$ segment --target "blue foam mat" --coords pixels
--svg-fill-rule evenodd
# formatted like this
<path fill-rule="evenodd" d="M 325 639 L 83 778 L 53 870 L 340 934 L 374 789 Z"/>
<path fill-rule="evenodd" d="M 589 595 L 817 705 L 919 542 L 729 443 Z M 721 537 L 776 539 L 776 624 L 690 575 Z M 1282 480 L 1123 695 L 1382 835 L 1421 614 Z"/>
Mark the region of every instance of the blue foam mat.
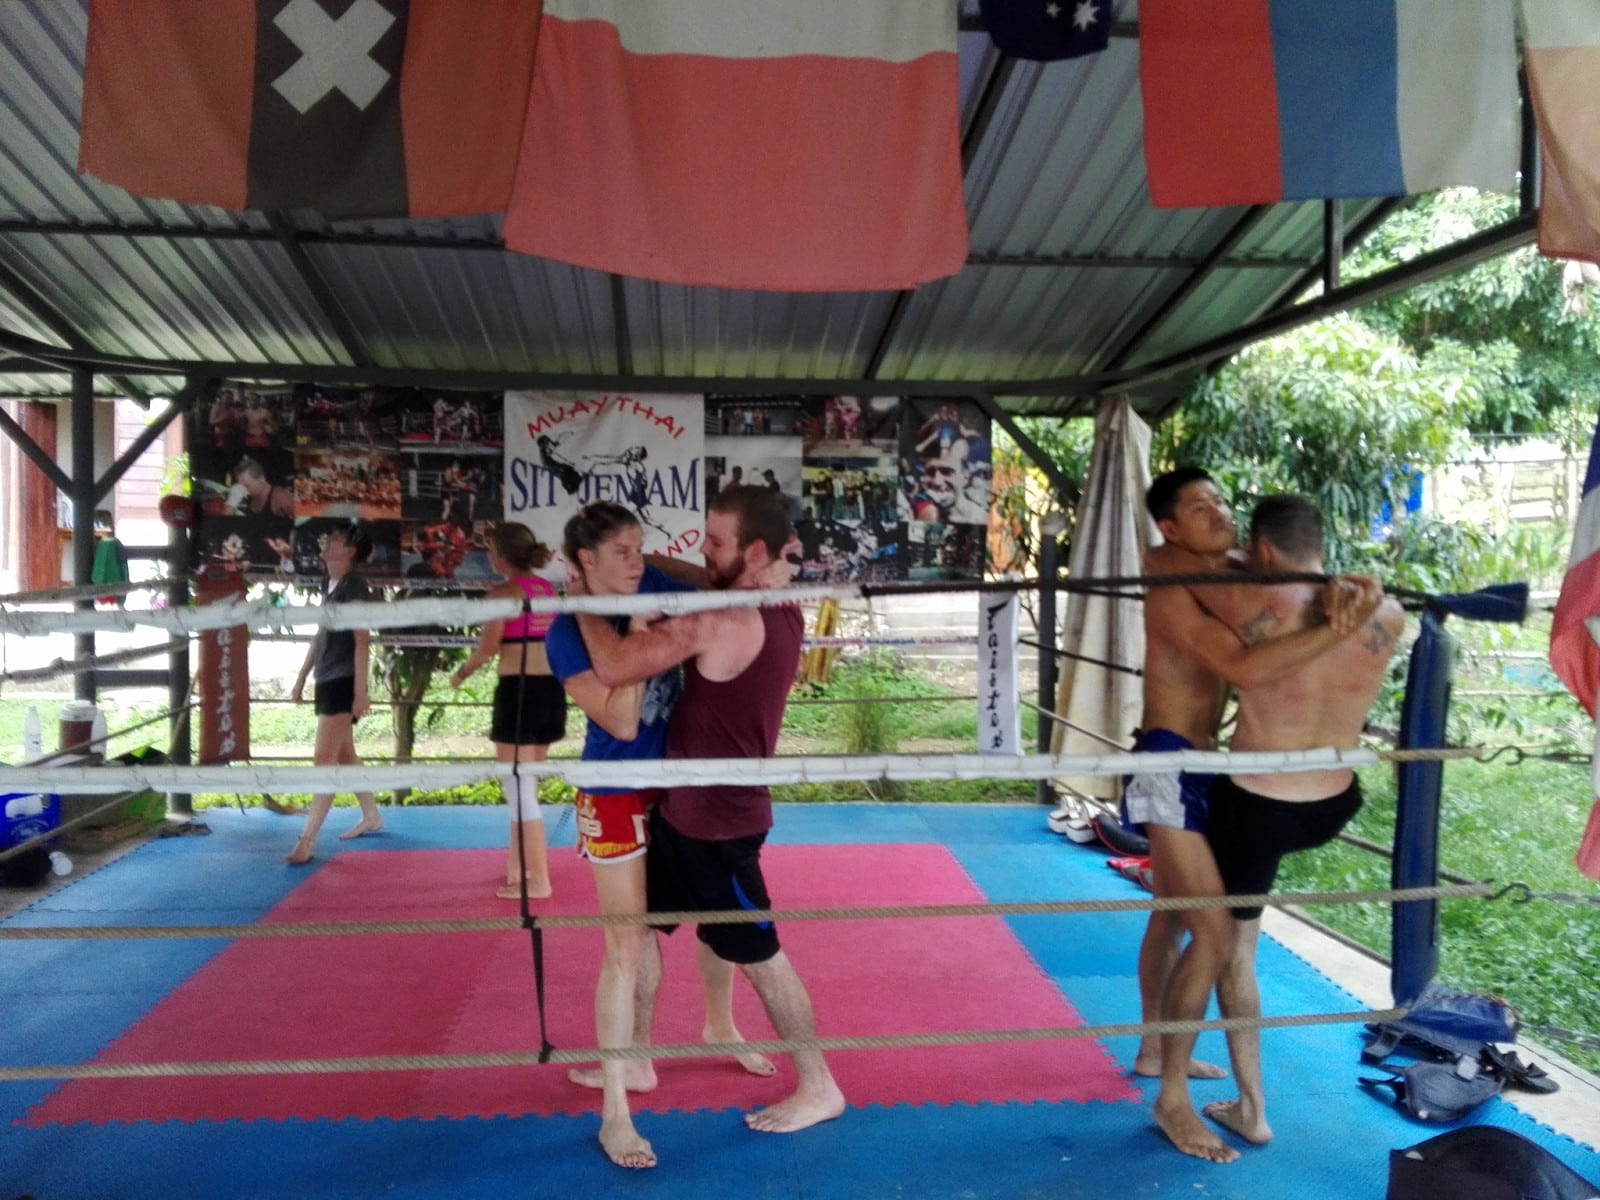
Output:
<path fill-rule="evenodd" d="M 1444 1128 L 1413 1123 L 1355 1086 L 1360 1038 L 1354 1026 L 1318 1026 L 1264 1034 L 1268 1091 L 1276 1141 L 1222 1168 L 1181 1157 L 1154 1130 L 1147 1104 L 1046 1104 L 865 1107 L 793 1138 L 752 1134 L 733 1111 L 648 1114 L 639 1123 L 664 1157 L 661 1168 L 625 1176 L 595 1149 L 596 1118 L 162 1123 L 28 1128 L 14 1123 L 55 1085 L 0 1083 L 0 1197 L 30 1193 L 42 1199 L 388 1195 L 396 1198 L 609 1195 L 696 1197 L 709 1194 L 863 1200 L 879 1197 L 1161 1196 L 1259 1197 L 1300 1195 L 1367 1200 L 1383 1193 L 1388 1149 L 1420 1142 Z M 296 823 L 257 811 L 204 813 L 213 835 L 151 843 L 28 908 L 13 921 L 25 925 L 219 923 L 258 919 L 308 875 L 280 863 Z M 223 942 L 0 943 L 0 1064 L 72 1062 L 89 1059 L 212 956 Z M 988 898 L 998 901 L 1138 896 L 1138 890 L 1103 866 L 1106 854 L 1068 844 L 1045 831 L 1043 810 L 1030 806 L 825 805 L 781 807 L 774 842 L 796 844 L 942 842 Z M 1018 939 L 1089 1023 L 1125 1022 L 1138 1017 L 1133 972 L 1143 913 L 1011 918 Z M 504 845 L 504 813 L 492 808 L 390 809 L 382 836 L 327 844 L 326 854 L 401 849 L 481 849 Z M 1262 943 L 1263 1006 L 1268 1013 L 1357 1008 L 1342 991 L 1276 943 Z M 1600 1181 L 1600 1156 L 1495 1101 L 1479 1114 L 1549 1148 L 1580 1174 Z M 1195 1085 L 1199 1102 L 1232 1096 L 1224 1081 Z M 570 845 L 570 824 L 551 808 L 553 842 Z M 1222 1036 L 1206 1034 L 1199 1053 L 1224 1060 Z M 1131 1063 L 1134 1038 L 1106 1043 L 1119 1062 Z"/>

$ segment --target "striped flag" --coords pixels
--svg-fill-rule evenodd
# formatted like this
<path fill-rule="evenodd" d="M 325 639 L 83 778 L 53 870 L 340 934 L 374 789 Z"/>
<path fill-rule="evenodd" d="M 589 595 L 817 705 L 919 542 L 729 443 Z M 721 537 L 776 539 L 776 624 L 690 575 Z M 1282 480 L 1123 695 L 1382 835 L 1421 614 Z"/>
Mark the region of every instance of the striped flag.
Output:
<path fill-rule="evenodd" d="M 1146 156 L 1151 196 L 1156 207 L 1222 206 L 1326 198 L 1405 195 L 1457 184 L 1510 192 L 1515 181 L 1519 132 L 1514 18 L 1509 0 L 1141 0 L 1138 13 Z"/>
<path fill-rule="evenodd" d="M 1552 625 L 1550 652 L 1551 667 L 1593 718 L 1596 714 L 1596 701 L 1600 694 L 1600 648 L 1591 632 L 1590 620 L 1600 625 L 1600 535 L 1600 423 L 1597 424 L 1566 573 L 1563 580 Z M 1600 799 L 1596 800 L 1576 857 L 1578 867 L 1587 877 L 1600 880 Z M 1595 795 L 1600 798 L 1600 741 L 1596 743 L 1594 786 Z"/>
<path fill-rule="evenodd" d="M 961 162 L 956 5 L 925 0 L 671 0 L 546 0 L 513 197 L 503 229 L 507 248 L 599 270 L 669 283 L 775 291 L 856 291 L 907 288 L 956 273 L 965 265 L 968 240 Z"/>
<path fill-rule="evenodd" d="M 1595 120 L 1596 88 L 1600 73 L 1600 5 L 1593 0 L 1522 0 L 1526 31 L 1524 57 L 1530 94 L 1538 126 L 1541 151 L 1542 183 L 1538 236 L 1539 250 L 1548 256 L 1600 262 L 1600 123 Z"/>

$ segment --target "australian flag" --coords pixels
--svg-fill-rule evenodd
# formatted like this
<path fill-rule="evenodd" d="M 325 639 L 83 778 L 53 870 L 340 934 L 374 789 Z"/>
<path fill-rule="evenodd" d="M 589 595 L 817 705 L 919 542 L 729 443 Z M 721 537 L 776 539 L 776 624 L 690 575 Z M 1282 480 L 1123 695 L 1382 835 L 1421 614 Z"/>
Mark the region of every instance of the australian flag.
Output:
<path fill-rule="evenodd" d="M 1106 50 L 1110 35 L 1114 0 L 980 0 L 980 10 L 991 39 L 1001 52 L 1019 58 L 1042 61 L 1050 61 L 1081 56 Z"/>

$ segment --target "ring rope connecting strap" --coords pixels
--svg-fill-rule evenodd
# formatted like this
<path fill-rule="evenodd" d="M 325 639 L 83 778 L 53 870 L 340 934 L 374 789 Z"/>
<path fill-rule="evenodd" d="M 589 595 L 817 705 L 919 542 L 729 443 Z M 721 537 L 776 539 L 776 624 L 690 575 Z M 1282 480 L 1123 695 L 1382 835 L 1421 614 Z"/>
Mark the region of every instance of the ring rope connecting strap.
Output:
<path fill-rule="evenodd" d="M 582 1064 L 600 1060 L 664 1059 L 720 1057 L 751 1053 L 776 1053 L 934 1047 L 979 1044 L 1025 1043 L 1072 1039 L 1285 1028 L 1399 1020 L 1409 1012 L 1404 1007 L 1380 1010 L 1044 1028 L 894 1035 L 797 1038 L 731 1043 L 664 1045 L 526 1052 L 355 1057 L 351 1058 L 142 1063 L 93 1063 L 0 1068 L 0 1083 L 68 1079 L 126 1079 L 209 1076 L 250 1076 L 526 1067 L 541 1064 Z"/>
<path fill-rule="evenodd" d="M 871 781 L 944 782 L 956 780 L 1037 780 L 1071 776 L 1107 776 L 1193 772 L 1245 774 L 1290 773 L 1369 767 L 1392 762 L 1480 759 L 1481 749 L 1466 747 L 1387 750 L 1321 748 L 1301 751 L 1230 752 L 1194 750 L 1090 755 L 993 755 L 971 754 L 826 756 L 791 756 L 768 758 L 654 760 L 644 763 L 598 762 L 564 759 L 508 764 L 481 759 L 473 762 L 309 767 L 241 764 L 198 766 L 157 765 L 32 767 L 0 767 L 0 791 L 39 790 L 85 794 L 141 790 L 194 793 L 251 791 L 264 794 L 313 791 L 356 792 L 395 788 L 447 788 L 515 774 L 559 776 L 574 787 L 647 787 Z"/>
<path fill-rule="evenodd" d="M 800 921 L 1039 915 L 1214 909 L 1240 907 L 1282 907 L 1372 902 L 1403 902 L 1462 897 L 1497 898 L 1489 883 L 1470 883 L 1381 890 L 1237 895 L 1014 902 L 778 910 L 667 911 L 638 914 L 546 915 L 537 920 L 542 930 L 674 925 L 751 924 Z M 373 922 L 333 922 L 250 924 L 199 926 L 0 926 L 0 942 L 56 940 L 161 940 L 502 932 L 524 927 L 520 917 Z"/>

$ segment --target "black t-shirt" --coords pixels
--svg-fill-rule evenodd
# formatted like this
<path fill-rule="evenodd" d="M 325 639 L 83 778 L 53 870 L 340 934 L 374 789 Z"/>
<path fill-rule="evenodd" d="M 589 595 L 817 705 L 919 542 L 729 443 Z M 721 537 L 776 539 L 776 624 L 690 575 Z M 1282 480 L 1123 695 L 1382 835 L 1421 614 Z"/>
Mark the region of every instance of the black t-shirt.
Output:
<path fill-rule="evenodd" d="M 319 632 L 317 650 L 314 662 L 314 678 L 318 683 L 355 676 L 355 634 L 353 630 L 335 630 L 323 628 Z M 374 599 L 370 586 L 363 576 L 351 572 L 330 588 L 324 587 L 324 603 L 340 603 Z"/>

